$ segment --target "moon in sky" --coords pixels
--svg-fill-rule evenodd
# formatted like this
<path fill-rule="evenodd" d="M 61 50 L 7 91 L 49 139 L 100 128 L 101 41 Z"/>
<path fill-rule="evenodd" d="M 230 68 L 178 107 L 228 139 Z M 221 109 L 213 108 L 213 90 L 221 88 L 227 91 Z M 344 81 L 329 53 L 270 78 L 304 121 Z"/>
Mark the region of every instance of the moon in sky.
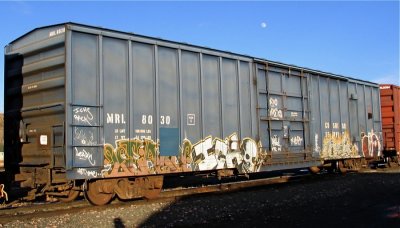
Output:
<path fill-rule="evenodd" d="M 261 25 L 262 28 L 266 28 L 267 27 L 267 23 L 266 22 L 262 22 Z"/>

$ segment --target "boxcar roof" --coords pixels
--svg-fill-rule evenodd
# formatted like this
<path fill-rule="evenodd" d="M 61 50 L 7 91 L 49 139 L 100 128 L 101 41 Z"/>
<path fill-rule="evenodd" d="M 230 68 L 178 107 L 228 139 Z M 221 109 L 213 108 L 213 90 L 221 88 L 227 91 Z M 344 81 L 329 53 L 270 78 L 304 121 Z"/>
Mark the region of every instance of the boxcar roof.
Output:
<path fill-rule="evenodd" d="M 23 35 L 12 41 L 9 45 L 17 41 L 22 39 L 28 35 L 36 31 L 47 28 L 64 25 L 69 25 L 98 30 L 105 31 L 113 33 L 121 34 L 159 41 L 195 48 L 200 49 L 232 55 L 238 56 L 239 57 L 251 59 L 256 62 L 265 63 L 297 70 L 313 74 L 324 75 L 330 77 L 357 82 L 363 82 L 364 84 L 368 84 L 371 86 L 378 87 L 380 86 L 376 83 L 352 77 L 345 76 L 318 70 L 311 69 L 306 67 L 302 67 L 291 64 L 282 63 L 277 61 L 273 61 L 248 55 L 235 53 L 202 46 L 190 44 L 182 42 L 178 42 L 164 39 L 127 32 L 95 26 L 88 25 L 72 22 L 66 22 L 64 23 L 55 24 L 39 27 L 34 29 L 28 32 Z"/>

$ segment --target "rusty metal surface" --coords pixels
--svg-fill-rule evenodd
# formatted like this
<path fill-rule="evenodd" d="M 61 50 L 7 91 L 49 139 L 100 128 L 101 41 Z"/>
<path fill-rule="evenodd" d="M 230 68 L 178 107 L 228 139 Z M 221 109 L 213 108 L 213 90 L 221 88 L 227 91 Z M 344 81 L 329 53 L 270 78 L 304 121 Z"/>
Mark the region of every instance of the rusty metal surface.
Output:
<path fill-rule="evenodd" d="M 391 151 L 396 150 L 394 151 L 400 152 L 400 87 L 393 85 L 385 84 L 380 86 L 381 105 L 382 119 L 383 137 L 384 141 L 383 142 L 383 146 L 385 151 Z"/>
<path fill-rule="evenodd" d="M 125 203 L 139 205 L 148 204 L 149 200 L 143 199 L 144 200 L 125 201 L 123 202 L 115 200 L 110 204 L 100 207 L 93 207 L 87 202 L 81 200 L 72 202 L 52 203 L 45 203 L 41 202 L 37 203 L 23 203 L 15 202 L 0 209 L 0 224 L 15 220 L 14 215 L 18 214 L 18 219 L 24 218 L 27 219 L 38 216 L 49 217 L 59 214 L 68 213 L 78 213 L 85 210 L 94 210 L 118 207 Z M 263 179 L 259 179 L 235 182 L 231 182 L 211 185 L 198 187 L 184 188 L 176 188 L 164 189 L 160 194 L 158 198 L 150 201 L 151 202 L 164 202 L 168 201 L 172 202 L 180 198 L 192 195 L 211 193 L 235 191 L 243 189 L 274 184 L 287 183 L 287 182 L 304 180 L 312 176 L 305 174 L 300 175 L 298 174 L 289 174 L 285 175 Z"/>

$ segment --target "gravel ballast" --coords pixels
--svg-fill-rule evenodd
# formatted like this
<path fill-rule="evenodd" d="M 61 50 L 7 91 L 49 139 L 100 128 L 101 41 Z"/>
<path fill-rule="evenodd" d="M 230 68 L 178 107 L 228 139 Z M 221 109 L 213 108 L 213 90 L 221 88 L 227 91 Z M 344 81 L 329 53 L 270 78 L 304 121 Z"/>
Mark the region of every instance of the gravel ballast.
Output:
<path fill-rule="evenodd" d="M 4 224 L 0 221 L 1 227 L 189 227 L 198 227 L 206 225 L 208 227 L 296 227 L 315 226 L 330 227 L 400 227 L 400 173 L 351 173 L 346 175 L 336 175 L 327 174 L 318 177 L 291 183 L 265 186 L 233 192 L 217 194 L 208 194 L 185 197 L 172 202 L 151 201 L 140 205 L 127 202 L 116 205 L 101 207 L 91 207 L 82 211 L 20 220 L 17 215 L 14 220 Z"/>

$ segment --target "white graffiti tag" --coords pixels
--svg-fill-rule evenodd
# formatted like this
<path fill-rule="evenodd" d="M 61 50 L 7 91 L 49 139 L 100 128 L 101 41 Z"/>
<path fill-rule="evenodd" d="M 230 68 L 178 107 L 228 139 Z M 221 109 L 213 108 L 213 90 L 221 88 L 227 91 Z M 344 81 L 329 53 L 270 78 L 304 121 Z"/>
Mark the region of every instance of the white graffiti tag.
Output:
<path fill-rule="evenodd" d="M 319 142 L 318 144 L 319 140 L 319 138 L 318 134 L 315 134 L 314 140 L 315 139 L 314 151 L 316 152 L 320 152 Z"/>
<path fill-rule="evenodd" d="M 273 119 L 282 119 L 283 117 L 283 115 L 282 110 L 278 109 L 278 99 L 276 98 L 270 98 L 269 101 L 269 106 L 270 104 L 269 111 L 269 116 Z"/>
<path fill-rule="evenodd" d="M 88 170 L 84 168 L 78 168 L 77 171 L 77 173 L 83 176 L 84 176 L 95 178 L 100 177 L 103 175 L 95 170 Z"/>
<path fill-rule="evenodd" d="M 73 116 L 75 121 L 79 123 L 87 124 L 91 126 L 95 124 L 94 121 L 94 117 L 90 110 L 90 107 L 79 107 L 73 109 Z"/>
<path fill-rule="evenodd" d="M 93 166 L 95 166 L 96 162 L 97 161 L 93 160 L 93 153 L 91 153 L 82 148 L 78 149 L 77 147 L 73 148 L 75 149 L 75 156 L 81 160 L 86 160 Z"/>
<path fill-rule="evenodd" d="M 303 138 L 299 136 L 293 136 L 295 137 L 291 137 L 290 141 L 291 145 L 296 146 L 300 146 L 302 144 L 303 140 Z"/>
<path fill-rule="evenodd" d="M 112 170 L 112 164 L 105 164 L 103 169 L 101 171 L 101 176 L 105 176 L 103 175 L 105 174 Z"/>
<path fill-rule="evenodd" d="M 281 146 L 279 137 L 277 135 L 273 135 L 275 136 L 271 137 L 271 147 L 273 148 L 271 148 L 273 152 L 280 152 L 281 150 Z"/>
<path fill-rule="evenodd" d="M 380 138 L 377 133 L 376 133 L 372 130 L 366 134 L 364 133 L 361 134 L 362 138 L 362 149 L 365 157 L 381 156 L 381 145 Z"/>
<path fill-rule="evenodd" d="M 194 145 L 192 153 L 195 170 L 209 170 L 213 169 L 236 168 L 242 173 L 254 172 L 260 169 L 261 163 L 257 157 L 259 147 L 255 141 L 249 138 L 245 138 L 240 142 L 238 135 L 235 133 L 227 137 L 225 140 L 217 138 L 213 140 L 211 136 L 207 137 L 203 140 Z"/>
<path fill-rule="evenodd" d="M 94 134 L 90 129 L 86 129 L 89 127 L 84 128 L 80 128 L 76 127 L 74 131 L 74 140 L 78 142 L 83 145 L 96 145 L 97 143 L 94 139 Z"/>

